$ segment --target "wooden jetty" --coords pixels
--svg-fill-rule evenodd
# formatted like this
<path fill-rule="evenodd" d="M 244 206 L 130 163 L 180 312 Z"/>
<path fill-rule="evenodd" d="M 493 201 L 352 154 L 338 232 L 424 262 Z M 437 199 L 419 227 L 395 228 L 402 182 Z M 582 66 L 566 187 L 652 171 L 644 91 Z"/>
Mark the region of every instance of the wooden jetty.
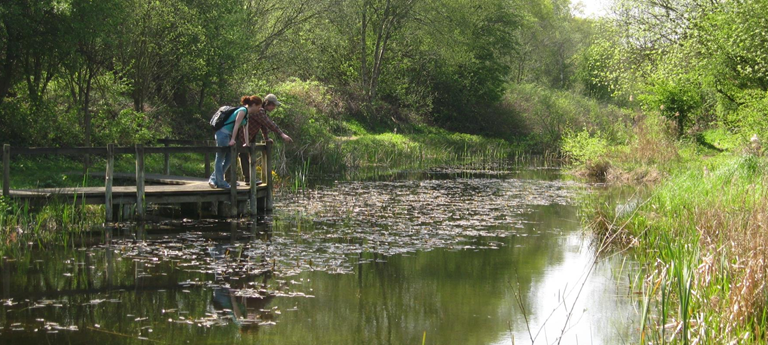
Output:
<path fill-rule="evenodd" d="M 138 220 L 145 219 L 147 204 L 201 205 L 210 203 L 215 211 L 219 203 L 229 204 L 229 209 L 224 211 L 228 215 L 235 216 L 247 213 L 256 214 L 259 209 L 271 210 L 273 206 L 272 194 L 273 184 L 271 171 L 272 161 L 272 143 L 253 144 L 248 147 L 219 147 L 208 145 L 200 145 L 201 141 L 165 140 L 157 141 L 164 146 L 151 147 L 138 144 L 133 147 L 119 147 L 113 144 L 103 147 L 46 148 L 24 147 L 12 147 L 7 144 L 3 145 L 3 186 L 2 195 L 36 203 L 43 203 L 52 199 L 89 204 L 103 204 L 106 208 L 106 222 L 115 220 L 115 213 L 122 205 L 124 210 L 135 210 L 135 215 Z M 46 188 L 28 189 L 10 189 L 11 156 L 31 156 L 33 155 L 60 155 L 83 156 L 97 155 L 106 157 L 106 168 L 103 177 L 105 182 L 103 187 Z M 207 178 L 178 176 L 170 176 L 170 155 L 180 153 L 204 153 L 206 177 L 211 173 L 211 157 L 223 150 L 229 150 L 233 160 L 228 173 L 228 181 L 237 181 L 237 154 L 243 152 L 250 153 L 250 181 L 256 182 L 247 186 L 243 184 L 229 189 L 211 189 L 207 183 Z M 147 154 L 164 154 L 164 175 L 145 173 L 144 159 Z M 114 173 L 115 157 L 120 155 L 135 155 L 135 171 L 130 173 Z M 119 179 L 135 181 L 135 185 L 123 186 L 115 186 L 114 181 Z M 258 176 L 257 161 L 260 161 L 260 166 L 264 176 Z M 250 210 L 245 210 L 246 201 L 250 202 Z"/>

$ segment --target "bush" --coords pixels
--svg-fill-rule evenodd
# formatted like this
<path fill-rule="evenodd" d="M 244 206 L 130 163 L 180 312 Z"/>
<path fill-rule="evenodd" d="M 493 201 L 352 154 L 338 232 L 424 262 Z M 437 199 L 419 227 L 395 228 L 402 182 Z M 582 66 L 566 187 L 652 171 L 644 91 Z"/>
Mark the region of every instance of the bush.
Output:
<path fill-rule="evenodd" d="M 576 162 L 581 163 L 595 162 L 599 160 L 604 156 L 608 149 L 608 142 L 600 136 L 599 132 L 595 135 L 590 135 L 589 131 L 585 129 L 580 132 L 567 131 L 563 139 L 562 151 L 569 158 Z"/>
<path fill-rule="evenodd" d="M 601 133 L 601 138 L 612 144 L 626 144 L 630 136 L 630 124 L 633 114 L 628 110 L 605 104 L 569 91 L 559 91 L 548 89 L 532 84 L 510 86 L 506 93 L 504 102 L 511 113 L 515 114 L 516 126 L 523 129 L 523 136 L 532 140 L 537 151 L 558 151 L 564 134 L 570 128 L 583 128 L 588 131 Z"/>
<path fill-rule="evenodd" d="M 757 134 L 761 138 L 765 138 L 768 133 L 768 105 L 768 92 L 757 90 L 749 90 L 742 93 L 739 98 L 742 104 L 737 110 L 729 114 L 727 118 L 728 122 L 737 128 L 742 140 L 747 141 L 752 135 Z"/>
<path fill-rule="evenodd" d="M 654 111 L 658 110 L 662 115 L 676 124 L 678 137 L 682 136 L 690 119 L 694 118 L 701 112 L 701 108 L 703 104 L 699 85 L 695 81 L 683 76 L 676 80 L 665 77 L 660 77 L 653 81 L 648 88 L 648 93 L 639 97 L 647 111 Z"/>
<path fill-rule="evenodd" d="M 138 143 L 148 143 L 169 136 L 172 132 L 169 125 L 160 120 L 160 116 L 151 116 L 145 113 L 135 111 L 131 109 L 125 109 L 117 115 L 113 117 L 107 112 L 102 112 L 95 115 L 92 122 L 94 136 L 93 141 L 95 145 L 105 145 L 109 143 L 116 143 L 122 145 L 128 145 Z"/>

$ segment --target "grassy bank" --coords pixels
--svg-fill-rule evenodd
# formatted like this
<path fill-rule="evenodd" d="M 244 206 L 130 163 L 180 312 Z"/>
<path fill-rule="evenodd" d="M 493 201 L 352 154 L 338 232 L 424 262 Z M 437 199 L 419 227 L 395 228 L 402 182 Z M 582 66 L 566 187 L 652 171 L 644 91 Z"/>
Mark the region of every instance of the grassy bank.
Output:
<path fill-rule="evenodd" d="M 624 145 L 611 145 L 597 136 L 585 135 L 571 137 L 571 154 L 579 158 L 573 172 L 600 176 L 609 182 L 649 186 L 648 190 L 618 204 L 594 196 L 584 203 L 584 216 L 593 231 L 595 242 L 610 252 L 627 251 L 643 267 L 632 279 L 632 289 L 641 296 L 641 343 L 720 344 L 732 343 L 761 344 L 767 340 L 768 307 L 768 207 L 768 162 L 758 147 L 752 146 L 720 129 L 706 131 L 692 138 L 677 139 L 667 129 L 664 121 L 652 117 L 634 125 L 632 138 Z"/>

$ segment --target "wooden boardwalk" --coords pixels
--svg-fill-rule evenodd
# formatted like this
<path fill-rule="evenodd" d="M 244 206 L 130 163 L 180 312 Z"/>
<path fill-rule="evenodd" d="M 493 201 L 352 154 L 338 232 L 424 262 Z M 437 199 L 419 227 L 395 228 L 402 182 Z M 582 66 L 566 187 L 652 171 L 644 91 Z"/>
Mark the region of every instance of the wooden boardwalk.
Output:
<path fill-rule="evenodd" d="M 205 182 L 199 182 L 188 184 L 181 184 L 176 181 L 171 181 L 176 183 L 165 185 L 153 185 L 145 186 L 145 196 L 144 200 L 148 203 L 163 204 L 189 203 L 200 202 L 229 201 L 231 192 L 227 189 L 213 189 Z M 75 188 L 46 188 L 17 190 L 12 188 L 9 193 L 12 198 L 41 200 L 57 198 L 61 200 L 82 202 L 86 204 L 105 204 L 105 187 L 77 187 Z M 136 186 L 113 186 L 112 190 L 113 204 L 136 204 Z M 241 185 L 237 187 L 237 200 L 249 200 L 250 186 Z M 267 183 L 259 183 L 257 187 L 257 198 L 266 198 Z"/>
<path fill-rule="evenodd" d="M 125 209 L 135 209 L 137 219 L 144 220 L 147 204 L 167 204 L 182 205 L 210 203 L 214 210 L 219 203 L 229 204 L 228 215 L 236 216 L 248 213 L 255 214 L 258 209 L 272 210 L 272 178 L 271 173 L 264 174 L 263 179 L 258 176 L 256 160 L 260 157 L 262 171 L 271 172 L 271 144 L 253 144 L 249 147 L 239 147 L 222 148 L 207 146 L 182 146 L 168 147 L 169 143 L 178 144 L 174 141 L 165 141 L 165 147 L 146 147 L 139 145 L 133 148 L 119 148 L 113 145 L 103 148 L 12 148 L 7 144 L 3 146 L 3 195 L 37 204 L 41 204 L 54 200 L 87 204 L 102 204 L 106 206 L 106 222 L 114 220 L 114 212 L 124 205 L 136 205 Z M 20 155 L 106 155 L 107 166 L 104 174 L 92 173 L 88 175 L 104 178 L 105 187 L 46 188 L 28 189 L 10 189 L 11 154 Z M 240 186 L 229 189 L 214 189 L 209 186 L 206 178 L 169 175 L 169 157 L 171 153 L 205 153 L 206 175 L 210 174 L 210 156 L 222 150 L 229 150 L 234 157 L 240 152 L 246 152 L 251 155 L 250 180 L 258 182 L 250 186 L 240 181 Z M 148 153 L 165 155 L 165 174 L 144 174 L 144 155 Z M 136 156 L 136 171 L 129 173 L 114 173 L 114 157 L 121 154 L 131 154 Z M 228 181 L 236 180 L 236 159 L 228 171 Z M 125 180 L 132 181 L 134 185 L 114 186 L 114 180 Z M 244 207 L 247 201 L 251 203 L 247 213 Z"/>

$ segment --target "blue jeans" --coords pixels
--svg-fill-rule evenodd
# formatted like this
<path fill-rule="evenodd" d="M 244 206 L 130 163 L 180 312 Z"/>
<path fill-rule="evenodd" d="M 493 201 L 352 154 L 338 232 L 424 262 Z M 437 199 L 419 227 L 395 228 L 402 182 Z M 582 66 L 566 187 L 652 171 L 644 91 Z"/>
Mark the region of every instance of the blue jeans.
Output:
<path fill-rule="evenodd" d="M 221 186 L 225 183 L 224 174 L 231 164 L 232 159 L 230 150 L 226 149 L 216 153 L 214 165 L 214 173 L 210 176 L 209 181 L 218 186 Z M 232 135 L 228 130 L 222 128 L 215 133 L 215 138 L 217 147 L 229 147 L 229 143 Z"/>

